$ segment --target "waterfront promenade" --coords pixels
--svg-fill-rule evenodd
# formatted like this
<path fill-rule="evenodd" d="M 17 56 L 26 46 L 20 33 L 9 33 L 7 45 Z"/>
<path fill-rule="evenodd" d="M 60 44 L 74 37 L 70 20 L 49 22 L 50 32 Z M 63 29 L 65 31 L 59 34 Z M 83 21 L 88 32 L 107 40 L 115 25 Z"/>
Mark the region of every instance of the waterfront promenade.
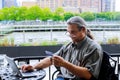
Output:
<path fill-rule="evenodd" d="M 18 22 L 10 23 L 2 24 L 1 22 L 0 27 L 0 29 L 1 35 L 7 32 L 16 32 L 20 31 L 18 32 L 29 31 L 29 32 L 36 31 L 42 31 L 51 30 L 55 31 L 53 30 L 57 31 L 62 30 L 66 30 L 66 26 L 67 26 L 66 22 L 59 21 L 53 22 L 49 22 L 51 21 L 47 22 L 43 21 L 45 22 L 41 21 L 43 22 L 37 21 L 20 21 Z M 116 21 L 110 21 L 108 22 L 87 22 L 87 27 L 92 30 L 120 30 L 120 22 L 118 21 L 114 22 Z"/>
<path fill-rule="evenodd" d="M 18 22 L 3 24 L 1 22 L 0 27 L 0 37 L 1 39 L 6 38 L 10 39 L 11 37 L 15 39 L 14 40 L 15 44 L 28 43 L 28 42 L 32 43 L 41 42 L 47 40 L 51 41 L 55 40 L 59 42 L 66 42 L 70 41 L 70 38 L 69 37 L 65 35 L 66 29 L 66 22 L 56 21 L 58 22 L 50 22 L 52 21 L 47 22 L 43 21 L 45 22 L 37 21 L 20 21 Z M 99 42 L 106 43 L 110 38 L 117 37 L 119 40 L 120 38 L 120 34 L 119 36 L 120 30 L 120 22 L 118 21 L 111 21 L 109 22 L 87 22 L 87 26 L 92 32 L 94 36 L 96 41 Z"/>
<path fill-rule="evenodd" d="M 23 24 L 7 24 L 3 26 L 4 25 L 0 25 L 0 33 L 4 35 L 4 36 L 1 37 L 5 37 L 9 38 L 14 37 L 15 44 L 18 44 L 26 42 L 40 42 L 46 40 L 50 40 L 50 41 L 54 40 L 61 41 L 68 41 L 66 42 L 70 41 L 70 38 L 69 37 L 65 35 L 66 29 L 66 23 L 64 22 L 60 22 L 55 24 L 50 23 L 42 24 L 31 24 L 33 23 L 25 24 L 27 23 Z M 96 41 L 100 42 L 101 41 L 105 43 L 106 43 L 106 41 L 110 38 L 114 37 L 118 37 L 120 40 L 120 34 L 119 36 L 120 30 L 120 24 L 118 23 L 103 23 L 99 22 L 101 23 L 88 23 L 88 28 L 91 29 Z M 47 74 L 44 80 L 48 80 L 49 79 L 48 68 L 44 69 L 46 70 Z M 55 69 L 56 68 L 52 67 L 51 73 L 53 73 Z M 8 31 L 8 33 L 5 32 Z M 2 26 L 4 27 L 1 27 Z M 3 32 L 5 33 L 2 33 Z"/>

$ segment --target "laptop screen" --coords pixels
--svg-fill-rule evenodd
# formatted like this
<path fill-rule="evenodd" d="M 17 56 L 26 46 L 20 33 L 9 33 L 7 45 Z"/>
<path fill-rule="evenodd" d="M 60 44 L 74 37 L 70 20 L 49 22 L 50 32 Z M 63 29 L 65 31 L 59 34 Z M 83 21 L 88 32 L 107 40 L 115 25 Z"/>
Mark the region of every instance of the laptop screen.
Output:
<path fill-rule="evenodd" d="M 14 76 L 15 75 L 22 76 L 22 75 L 17 66 L 14 60 L 11 58 L 7 56 L 5 56 L 6 59 L 13 71 Z"/>
<path fill-rule="evenodd" d="M 33 73 L 29 72 L 22 73 L 18 68 L 15 62 L 13 59 L 7 56 L 5 56 L 5 57 L 11 68 L 12 68 L 14 76 L 15 75 L 21 77 L 21 78 L 30 78 L 30 77 L 35 77 L 40 74 L 40 73 L 39 74 L 36 74 L 37 71 L 35 72 L 35 74 L 33 70 Z M 34 74 L 33 73 L 34 73 Z"/>

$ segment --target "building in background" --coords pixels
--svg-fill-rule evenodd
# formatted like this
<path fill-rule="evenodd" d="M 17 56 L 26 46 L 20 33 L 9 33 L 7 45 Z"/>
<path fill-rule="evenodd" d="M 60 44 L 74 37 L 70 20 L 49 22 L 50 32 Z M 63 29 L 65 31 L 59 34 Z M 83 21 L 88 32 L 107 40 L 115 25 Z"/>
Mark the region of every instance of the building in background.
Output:
<path fill-rule="evenodd" d="M 111 11 L 115 11 L 115 0 L 20 0 L 18 1 L 22 1 L 20 6 L 24 6 L 29 7 L 36 5 L 40 6 L 42 8 L 48 7 L 49 8 L 53 11 L 57 8 L 59 7 L 63 7 L 65 11 L 73 12 L 78 13 L 90 11 L 91 12 L 102 12 Z"/>
<path fill-rule="evenodd" d="M 63 7 L 65 11 L 77 13 L 81 13 L 80 4 L 80 0 L 63 0 L 62 4 L 62 8 Z"/>
<path fill-rule="evenodd" d="M 3 7 L 3 0 L 0 0 L 0 9 L 4 8 Z"/>
<path fill-rule="evenodd" d="M 9 7 L 13 6 L 17 6 L 17 4 L 16 0 L 0 0 L 0 8 Z"/>
<path fill-rule="evenodd" d="M 111 11 L 109 12 L 115 11 L 115 0 L 101 0 L 102 4 L 101 2 L 102 8 L 101 6 L 101 11 L 104 12 Z"/>
<path fill-rule="evenodd" d="M 22 6 L 28 7 L 29 9 L 29 7 L 37 5 L 37 2 L 35 1 L 23 1 L 22 4 Z"/>
<path fill-rule="evenodd" d="M 41 7 L 42 8 L 46 8 L 47 7 L 51 9 L 53 12 L 56 8 L 61 7 L 62 7 L 63 1 L 64 0 L 30 0 L 32 1 L 26 0 L 28 1 L 24 0 L 23 0 L 21 4 L 21 6 L 31 7 L 32 6 L 37 5 Z"/>
<path fill-rule="evenodd" d="M 24 6 L 29 7 L 35 5 L 37 5 L 41 7 L 42 8 L 48 7 L 49 8 L 53 11 L 57 10 L 56 9 L 56 8 L 61 7 L 63 7 L 65 11 L 74 12 L 78 13 L 80 8 L 79 9 L 80 5 L 80 0 L 40 0 L 28 1 L 24 0 L 26 1 L 23 1 L 21 6 Z"/>
<path fill-rule="evenodd" d="M 29 6 L 37 5 L 41 7 L 42 8 L 48 7 L 49 8 L 53 11 L 57 8 L 59 7 L 63 7 L 65 11 L 74 12 L 79 13 L 88 11 L 97 12 L 101 12 L 101 0 L 86 0 L 88 1 L 84 0 L 39 0 L 29 1 L 23 0 L 22 5 L 22 6 L 31 7 Z"/>
<path fill-rule="evenodd" d="M 81 12 L 85 12 L 89 11 L 94 12 L 101 12 L 101 0 L 86 0 L 88 1 L 84 0 L 80 0 L 80 6 Z"/>

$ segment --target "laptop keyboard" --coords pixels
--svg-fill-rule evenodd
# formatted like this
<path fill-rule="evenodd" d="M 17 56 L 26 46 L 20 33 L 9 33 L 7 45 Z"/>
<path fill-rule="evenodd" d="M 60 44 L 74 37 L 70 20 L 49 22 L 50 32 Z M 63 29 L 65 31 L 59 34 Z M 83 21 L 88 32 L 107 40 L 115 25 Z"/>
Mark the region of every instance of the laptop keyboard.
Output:
<path fill-rule="evenodd" d="M 40 72 L 38 71 L 33 71 L 31 72 L 21 72 L 22 76 L 35 76 L 40 75 Z"/>
<path fill-rule="evenodd" d="M 20 73 L 24 76 L 32 76 L 35 75 L 31 72 L 26 72 L 22 73 L 24 72 Z"/>

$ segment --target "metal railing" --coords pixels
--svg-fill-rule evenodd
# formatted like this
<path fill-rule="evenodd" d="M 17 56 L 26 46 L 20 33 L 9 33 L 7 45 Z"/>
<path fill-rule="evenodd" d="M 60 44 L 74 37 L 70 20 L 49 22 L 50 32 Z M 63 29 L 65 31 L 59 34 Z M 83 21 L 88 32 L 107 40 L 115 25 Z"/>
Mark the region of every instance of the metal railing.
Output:
<path fill-rule="evenodd" d="M 43 32 L 48 31 L 51 33 L 49 34 L 53 34 L 53 31 L 66 31 L 66 26 L 67 26 L 66 22 L 58 21 L 54 22 L 48 21 L 50 22 L 36 21 L 18 21 L 20 22 L 16 22 L 8 24 L 3 24 L 5 25 L 1 24 L 0 27 L 0 36 L 5 36 L 14 32 L 23 32 L 25 35 L 25 32 L 32 32 L 36 31 L 40 32 L 38 31 L 45 31 Z M 93 31 L 103 31 L 105 34 L 105 31 L 120 31 L 120 24 L 119 20 L 118 22 L 113 21 L 115 22 L 87 22 L 88 27 L 87 25 L 87 27 Z"/>

